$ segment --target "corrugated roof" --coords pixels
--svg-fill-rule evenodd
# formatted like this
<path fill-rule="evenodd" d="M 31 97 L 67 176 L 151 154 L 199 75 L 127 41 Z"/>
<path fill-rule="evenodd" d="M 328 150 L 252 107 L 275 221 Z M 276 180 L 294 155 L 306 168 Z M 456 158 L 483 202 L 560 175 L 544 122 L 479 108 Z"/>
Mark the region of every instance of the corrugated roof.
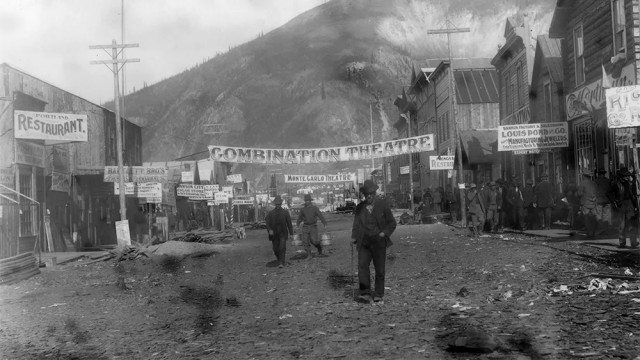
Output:
<path fill-rule="evenodd" d="M 478 103 L 495 103 L 499 102 L 499 93 L 498 91 L 499 81 L 496 69 L 491 63 L 491 58 L 467 58 L 463 59 L 452 59 L 456 84 L 457 102 L 461 104 Z M 431 68 L 435 68 L 432 73 L 442 72 L 445 68 L 449 66 L 449 60 L 435 60 L 427 60 L 426 67 Z"/>
<path fill-rule="evenodd" d="M 495 103 L 499 102 L 499 96 L 498 87 L 499 81 L 496 69 L 474 69 L 468 70 L 464 69 L 454 68 L 454 75 L 456 83 L 456 95 L 458 104 L 483 103 Z"/>

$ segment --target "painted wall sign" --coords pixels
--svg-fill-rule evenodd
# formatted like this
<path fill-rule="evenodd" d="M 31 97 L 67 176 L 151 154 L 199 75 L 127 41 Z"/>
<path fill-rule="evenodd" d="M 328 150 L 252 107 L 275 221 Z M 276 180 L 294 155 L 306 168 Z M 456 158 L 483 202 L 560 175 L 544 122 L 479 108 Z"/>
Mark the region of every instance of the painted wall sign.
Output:
<path fill-rule="evenodd" d="M 345 174 L 332 174 L 310 175 L 284 175 L 284 179 L 285 183 L 319 183 L 342 182 L 356 181 L 356 173 L 347 173 Z"/>
<path fill-rule="evenodd" d="M 32 143 L 32 142 L 16 140 L 16 162 L 22 164 L 34 166 L 44 168 L 46 156 L 45 155 L 45 148 L 43 145 Z"/>
<path fill-rule="evenodd" d="M 87 115 L 75 114 L 49 113 L 40 112 L 22 111 L 16 110 L 14 113 L 14 126 L 15 138 L 59 141 L 72 142 L 84 142 L 88 141 L 87 120 Z"/>
<path fill-rule="evenodd" d="M 429 170 L 454 170 L 454 162 L 455 156 L 429 156 Z"/>
<path fill-rule="evenodd" d="M 498 151 L 519 151 L 533 149 L 545 149 L 561 147 L 568 147 L 569 142 L 568 125 L 566 122 L 556 122 L 552 123 L 539 123 L 503 126 L 499 126 L 498 131 Z"/>
<path fill-rule="evenodd" d="M 570 120 L 589 113 L 593 111 L 604 107 L 606 99 L 605 89 L 602 85 L 602 80 L 599 79 L 567 95 L 565 101 L 566 105 L 567 119 Z M 633 62 L 623 68 L 619 77 L 613 79 L 612 87 L 623 87 L 635 84 L 635 63 Z"/>
<path fill-rule="evenodd" d="M 428 134 L 415 137 L 362 145 L 327 148 L 303 149 L 275 149 L 230 147 L 209 145 L 210 159 L 214 161 L 241 163 L 281 164 L 296 163 L 304 163 L 309 164 L 359 160 L 400 155 L 434 150 L 433 134 Z"/>

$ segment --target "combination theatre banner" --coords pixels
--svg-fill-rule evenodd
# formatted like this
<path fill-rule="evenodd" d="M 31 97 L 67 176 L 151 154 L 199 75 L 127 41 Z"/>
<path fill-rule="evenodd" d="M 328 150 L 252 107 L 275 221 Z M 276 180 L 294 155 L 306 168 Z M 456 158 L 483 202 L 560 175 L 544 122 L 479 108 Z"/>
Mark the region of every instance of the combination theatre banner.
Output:
<path fill-rule="evenodd" d="M 499 126 L 498 131 L 498 151 L 538 151 L 548 149 L 563 147 L 568 147 L 569 143 L 568 126 L 567 122 L 555 122 L 551 123 L 540 123 Z"/>
<path fill-rule="evenodd" d="M 343 182 L 352 182 L 356 180 L 356 173 L 348 173 L 346 174 L 335 174 L 313 175 L 284 175 L 284 183 L 320 183 Z"/>
<path fill-rule="evenodd" d="M 307 149 L 271 149 L 216 146 L 212 145 L 208 147 L 210 154 L 210 159 L 214 161 L 238 163 L 277 164 L 311 164 L 372 159 L 434 150 L 433 133 L 419 136 L 370 144 L 339 147 Z"/>
<path fill-rule="evenodd" d="M 55 142 L 84 142 L 88 141 L 87 121 L 87 115 L 75 114 L 50 113 L 26 111 L 20 111 L 16 110 L 14 113 L 14 122 L 15 138 L 20 139 L 34 139 Z"/>

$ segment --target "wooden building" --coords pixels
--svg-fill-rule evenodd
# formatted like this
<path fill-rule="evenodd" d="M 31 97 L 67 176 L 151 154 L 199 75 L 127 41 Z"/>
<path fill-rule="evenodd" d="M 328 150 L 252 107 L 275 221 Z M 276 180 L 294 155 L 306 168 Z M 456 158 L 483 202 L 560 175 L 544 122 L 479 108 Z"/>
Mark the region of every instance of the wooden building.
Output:
<path fill-rule="evenodd" d="M 421 175 L 421 188 L 457 188 L 457 177 L 446 171 L 430 169 L 429 157 L 441 155 L 457 155 L 457 141 L 461 141 L 463 154 L 464 179 L 466 183 L 491 181 L 500 175 L 500 160 L 495 149 L 497 137 L 496 129 L 499 121 L 498 86 L 497 72 L 487 58 L 474 58 L 470 59 L 453 59 L 455 103 L 451 101 L 452 86 L 450 61 L 446 60 L 427 61 L 426 65 L 413 80 L 409 92 L 409 99 L 416 109 L 415 117 L 417 131 L 422 134 L 429 133 L 435 134 L 436 151 L 420 153 Z M 456 132 L 451 111 L 454 111 L 459 139 L 455 137 Z M 492 132 L 477 132 L 483 129 L 492 129 Z M 476 145 L 487 151 L 477 152 Z"/>
<path fill-rule="evenodd" d="M 566 122 L 564 106 L 562 58 L 560 40 L 551 38 L 547 35 L 541 35 L 537 37 L 529 97 L 531 118 L 531 123 Z M 563 192 L 567 185 L 573 181 L 568 175 L 574 173 L 573 165 L 574 163 L 571 148 L 562 147 L 543 152 L 537 154 L 521 155 L 527 159 L 528 168 L 525 168 L 527 179 L 533 179 L 534 185 L 543 174 L 549 175 L 550 182 L 555 184 L 557 192 Z"/>
<path fill-rule="evenodd" d="M 532 43 L 528 17 L 521 15 L 517 15 L 507 19 L 504 34 L 506 42 L 498 51 L 491 62 L 497 70 L 499 79 L 500 125 L 515 125 L 531 123 L 531 119 L 529 99 L 529 88 L 532 77 L 535 44 Z M 502 152 L 503 178 L 509 181 L 515 178 L 519 179 L 522 185 L 528 180 L 532 180 L 532 176 L 528 171 L 529 162 L 526 154 L 515 154 L 511 152 Z"/>
<path fill-rule="evenodd" d="M 640 68 L 640 35 L 636 32 L 640 25 L 640 0 L 558 0 L 549 30 L 549 38 L 560 39 L 562 43 L 562 53 L 565 109 L 570 131 L 573 137 L 572 153 L 575 170 L 571 175 L 579 183 L 581 173 L 593 173 L 596 169 L 603 168 L 611 175 L 621 166 L 634 167 L 634 158 L 637 159 L 637 150 L 634 146 L 637 140 L 637 127 L 610 129 L 607 124 L 605 88 L 636 85 Z"/>
<path fill-rule="evenodd" d="M 5 224 L 11 227 L 0 234 L 0 257 L 12 256 L 22 252 L 40 249 L 46 251 L 68 251 L 98 247 L 116 243 L 114 222 L 120 218 L 118 197 L 114 195 L 113 183 L 103 183 L 104 166 L 117 164 L 115 114 L 109 110 L 59 88 L 5 63 L 0 65 L 0 170 L 5 187 L 1 187 L 2 215 L 3 222 L 7 213 L 17 217 L 20 221 Z M 56 141 L 55 133 L 49 139 L 25 138 L 16 131 L 16 113 L 34 112 L 53 117 L 57 114 L 68 114 L 77 115 L 83 119 L 85 141 Z M 123 121 L 123 157 L 125 165 L 141 165 L 142 141 L 140 127 L 128 121 Z M 135 208 L 136 199 L 129 199 L 127 208 Z"/>

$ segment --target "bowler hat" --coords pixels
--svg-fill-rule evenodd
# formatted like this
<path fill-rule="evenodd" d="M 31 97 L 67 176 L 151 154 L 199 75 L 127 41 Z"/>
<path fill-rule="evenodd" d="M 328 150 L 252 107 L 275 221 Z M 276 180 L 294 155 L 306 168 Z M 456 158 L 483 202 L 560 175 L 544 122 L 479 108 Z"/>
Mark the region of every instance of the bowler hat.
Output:
<path fill-rule="evenodd" d="M 304 199 L 304 201 L 311 201 L 313 200 L 311 194 L 305 194 Z"/>
<path fill-rule="evenodd" d="M 274 204 L 279 205 L 283 203 L 283 201 L 280 195 L 276 195 L 273 201 Z"/>
<path fill-rule="evenodd" d="M 365 180 L 363 185 L 360 189 L 360 193 L 361 192 L 364 194 L 369 194 L 374 193 L 377 191 L 378 187 L 372 180 Z"/>

